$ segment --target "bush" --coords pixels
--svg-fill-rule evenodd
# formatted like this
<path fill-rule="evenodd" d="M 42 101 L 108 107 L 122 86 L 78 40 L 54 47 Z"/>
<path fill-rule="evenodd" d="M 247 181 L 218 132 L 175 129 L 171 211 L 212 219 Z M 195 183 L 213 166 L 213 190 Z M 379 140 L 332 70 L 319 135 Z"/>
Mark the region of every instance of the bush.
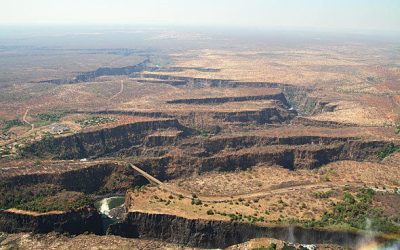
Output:
<path fill-rule="evenodd" d="M 331 197 L 333 193 L 333 191 L 329 190 L 331 191 L 322 192 L 324 191 L 318 192 L 318 191 L 313 193 L 314 197 L 320 199 L 325 199 Z"/>
<path fill-rule="evenodd" d="M 400 152 L 400 146 L 396 146 L 392 144 L 391 145 L 385 148 L 378 153 L 378 157 L 381 161 L 382 160 L 391 155 L 392 154 L 397 153 L 395 152 Z"/>
<path fill-rule="evenodd" d="M 3 131 L 7 131 L 13 127 L 16 126 L 23 126 L 25 123 L 23 121 L 16 119 L 12 120 L 7 120 L 1 121 L 2 129 Z"/>
<path fill-rule="evenodd" d="M 194 205 L 201 205 L 202 203 L 202 201 L 201 200 L 197 198 L 193 198 L 191 204 Z"/>
<path fill-rule="evenodd" d="M 77 120 L 76 122 L 80 124 L 80 126 L 84 128 L 85 127 L 97 125 L 113 122 L 117 120 L 116 118 L 110 117 L 106 117 L 96 116 L 94 117 L 93 117 L 86 119 Z"/>
<path fill-rule="evenodd" d="M 371 229 L 374 230 L 387 233 L 398 232 L 399 228 L 395 225 L 386 217 L 382 215 L 380 210 L 371 207 L 373 197 L 375 193 L 372 189 L 366 189 L 364 188 L 359 191 L 355 197 L 351 194 L 346 192 L 344 195 L 343 201 L 333 205 L 333 211 L 329 213 L 324 214 L 320 222 L 316 223 L 322 226 L 338 224 L 346 224 L 354 228 L 361 229 L 366 229 L 368 220 L 371 222 Z"/>
<path fill-rule="evenodd" d="M 68 112 L 62 111 L 54 111 L 56 112 L 45 113 L 41 113 L 37 115 L 38 118 L 43 121 L 52 122 L 56 122 L 60 121 L 61 118 L 68 114 Z"/>
<path fill-rule="evenodd" d="M 43 197 L 36 198 L 36 199 L 26 203 L 18 205 L 16 208 L 29 211 L 40 212 L 45 213 L 43 212 L 56 211 L 66 211 L 83 207 L 94 203 L 94 200 L 87 196 L 82 194 L 74 197 L 74 199 L 70 200 L 63 199 L 63 198 L 59 193 L 55 196 Z"/>
<path fill-rule="evenodd" d="M 213 209 L 212 211 L 211 209 L 207 211 L 207 215 L 214 215 Z"/>

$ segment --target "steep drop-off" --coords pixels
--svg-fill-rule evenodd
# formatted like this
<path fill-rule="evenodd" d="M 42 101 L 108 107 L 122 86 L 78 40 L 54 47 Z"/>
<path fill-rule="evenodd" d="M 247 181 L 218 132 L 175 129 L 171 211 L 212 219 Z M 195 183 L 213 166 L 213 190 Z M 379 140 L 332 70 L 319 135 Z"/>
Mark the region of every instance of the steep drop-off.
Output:
<path fill-rule="evenodd" d="M 123 125 L 111 128 L 107 128 L 89 132 L 83 132 L 68 136 L 60 137 L 52 139 L 45 139 L 34 143 L 23 149 L 24 154 L 42 157 L 48 157 L 60 159 L 68 159 L 93 158 L 117 153 L 122 150 L 141 145 L 148 134 L 152 131 L 163 129 L 172 129 L 182 131 L 182 136 L 186 135 L 190 133 L 190 129 L 183 126 L 175 119 L 167 119 L 161 120 L 140 122 Z"/>
<path fill-rule="evenodd" d="M 47 233 L 53 231 L 61 233 L 77 234 L 81 234 L 85 232 L 89 232 L 101 235 L 103 228 L 101 217 L 95 208 L 91 207 L 85 207 L 80 209 L 64 212 L 60 212 L 42 213 L 44 214 L 19 211 L 0 210 L 0 231 L 11 233 L 27 232 L 42 233 Z"/>
<path fill-rule="evenodd" d="M 172 215 L 160 214 L 150 214 L 138 212 L 129 212 L 123 222 L 112 225 L 108 228 L 108 233 L 125 237 L 137 238 L 158 239 L 172 243 L 183 244 L 188 246 L 208 248 L 224 248 L 236 244 L 244 242 L 253 238 L 262 237 L 268 237 L 275 238 L 287 241 L 293 241 L 305 244 L 333 243 L 349 247 L 354 246 L 361 236 L 353 233 L 343 232 L 328 231 L 313 229 L 308 229 L 297 227 L 271 227 L 259 226 L 247 223 L 240 223 L 224 221 L 209 221 L 198 219 L 189 219 Z"/>

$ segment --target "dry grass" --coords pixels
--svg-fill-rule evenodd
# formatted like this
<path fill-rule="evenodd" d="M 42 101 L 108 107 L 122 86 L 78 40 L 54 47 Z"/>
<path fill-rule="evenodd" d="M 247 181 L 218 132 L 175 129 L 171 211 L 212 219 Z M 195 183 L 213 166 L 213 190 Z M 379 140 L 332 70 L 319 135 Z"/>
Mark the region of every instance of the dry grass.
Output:
<path fill-rule="evenodd" d="M 366 186 L 376 190 L 393 192 L 393 189 L 399 186 L 400 174 L 397 170 L 398 165 L 393 165 L 388 159 L 388 163 L 376 163 L 345 161 L 329 164 L 317 170 L 310 171 L 308 170 L 290 171 L 282 168 L 270 166 L 258 166 L 251 170 L 226 173 L 208 173 L 204 175 L 175 180 L 166 184 L 165 188 L 149 187 L 129 193 L 130 205 L 129 210 L 153 213 L 164 213 L 193 218 L 229 220 L 229 217 L 221 214 L 240 214 L 248 216 L 264 217 L 265 223 L 292 218 L 303 219 L 318 219 L 326 211 L 330 209 L 332 202 L 337 202 L 342 199 L 344 190 L 353 192 L 359 188 Z M 203 204 L 198 205 L 192 204 L 191 194 L 196 194 Z M 327 198 L 317 197 L 317 192 L 330 193 Z M 215 214 L 206 214 L 211 209 Z M 174 190 L 172 196 L 168 190 Z M 184 194 L 180 199 L 178 193 Z M 389 208 L 393 210 L 393 205 Z"/>

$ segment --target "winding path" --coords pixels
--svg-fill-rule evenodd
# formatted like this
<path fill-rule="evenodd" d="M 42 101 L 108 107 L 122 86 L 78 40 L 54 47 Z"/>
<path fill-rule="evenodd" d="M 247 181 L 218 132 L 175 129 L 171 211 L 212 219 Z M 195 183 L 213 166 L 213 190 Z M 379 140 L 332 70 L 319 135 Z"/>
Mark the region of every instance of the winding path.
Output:
<path fill-rule="evenodd" d="M 33 124 L 26 120 L 26 118 L 31 108 L 27 108 L 27 110 L 26 110 L 22 119 L 23 121 L 24 122 L 29 125 L 31 126 L 30 132 L 29 130 L 27 133 L 31 132 L 34 128 L 34 124 Z"/>
<path fill-rule="evenodd" d="M 125 81 L 121 80 L 121 84 L 120 91 L 111 97 L 109 100 L 110 101 L 114 99 L 120 95 L 124 90 L 124 82 Z"/>

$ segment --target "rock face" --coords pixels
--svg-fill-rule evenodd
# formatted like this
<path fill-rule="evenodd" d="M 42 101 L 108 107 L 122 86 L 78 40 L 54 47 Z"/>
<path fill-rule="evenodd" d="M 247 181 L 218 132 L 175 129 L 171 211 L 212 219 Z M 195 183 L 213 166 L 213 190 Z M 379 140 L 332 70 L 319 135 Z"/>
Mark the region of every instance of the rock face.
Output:
<path fill-rule="evenodd" d="M 0 211 L 0 231 L 11 233 L 25 232 L 44 233 L 52 232 L 53 231 L 61 233 L 80 234 L 85 232 L 89 232 L 97 234 L 101 234 L 103 230 L 101 216 L 94 207 L 86 207 L 81 209 L 60 213 L 35 214 L 33 213 L 20 213 L 13 211 L 4 210 Z"/>
<path fill-rule="evenodd" d="M 292 170 L 297 169 L 311 169 L 320 167 L 331 162 L 342 160 L 360 160 L 373 159 L 382 149 L 390 145 L 390 142 L 350 140 L 342 143 L 339 142 L 327 145 L 310 145 L 278 147 L 271 146 L 251 148 L 253 150 L 247 149 L 236 152 L 225 152 L 203 159 L 200 168 L 200 172 L 211 171 L 216 170 L 229 171 L 241 169 L 243 170 L 260 163 L 272 165 L 278 165 Z"/>
<path fill-rule="evenodd" d="M 225 112 L 216 112 L 211 114 L 212 118 L 217 120 L 221 120 L 225 122 L 232 122 L 249 123 L 253 122 L 259 124 L 276 124 L 287 123 L 296 116 L 296 112 L 280 108 L 274 108 L 264 108 L 260 110 L 250 111 Z"/>
<path fill-rule="evenodd" d="M 167 102 L 167 103 L 174 104 L 217 104 L 229 102 L 242 102 L 246 101 L 263 100 L 275 100 L 280 102 L 284 105 L 288 107 L 289 105 L 283 93 L 276 93 L 278 94 L 262 95 L 249 96 L 231 97 L 208 98 L 194 99 L 179 99 L 168 101 Z"/>
<path fill-rule="evenodd" d="M 377 161 L 377 157 L 379 152 L 391 145 L 391 142 L 381 141 L 367 141 L 348 138 L 318 137 L 319 136 L 281 138 L 265 137 L 245 137 L 221 138 L 209 140 L 203 143 L 201 148 L 191 145 L 185 144 L 186 151 L 181 154 L 168 154 L 158 157 L 142 157 L 137 164 L 141 168 L 155 176 L 161 180 L 166 180 L 184 176 L 190 176 L 195 173 L 199 174 L 211 171 L 226 171 L 245 170 L 258 164 L 277 165 L 291 170 L 302 169 L 314 169 L 335 161 L 348 160 L 362 161 L 366 160 Z"/>
<path fill-rule="evenodd" d="M 38 185 L 44 184 L 48 184 L 55 190 L 62 190 L 80 192 L 88 194 L 101 192 L 116 193 L 125 192 L 128 188 L 148 184 L 148 181 L 125 164 L 107 163 L 103 163 L 99 164 L 95 164 L 87 167 L 77 167 L 70 169 L 62 169 L 62 171 L 57 171 L 46 173 L 41 172 L 41 168 L 28 174 L 18 175 L 0 178 L 0 188 L 20 187 L 25 189 L 32 188 Z M 58 168 L 70 168 L 67 166 L 61 166 Z"/>
<path fill-rule="evenodd" d="M 139 122 L 90 132 L 84 132 L 65 137 L 61 137 L 49 140 L 42 140 L 32 144 L 24 149 L 24 154 L 33 155 L 41 157 L 49 157 L 61 159 L 76 159 L 94 157 L 98 157 L 110 154 L 136 146 L 141 145 L 149 132 L 160 129 L 173 129 L 183 131 L 182 135 L 189 133 L 189 130 L 183 126 L 175 119 L 167 119 L 161 120 Z"/>
<path fill-rule="evenodd" d="M 133 238 L 147 238 L 158 239 L 172 243 L 183 244 L 188 246 L 208 248 L 224 248 L 228 246 L 244 242 L 250 239 L 260 237 L 268 237 L 275 238 L 287 241 L 294 241 L 305 244 L 332 243 L 339 244 L 345 246 L 354 246 L 361 236 L 353 233 L 326 231 L 296 227 L 267 227 L 251 224 L 223 221 L 211 221 L 196 219 L 188 219 L 172 215 L 158 214 L 149 214 L 138 212 L 129 212 L 123 222 L 111 225 L 108 230 L 108 234 L 110 234 Z"/>
<path fill-rule="evenodd" d="M 94 71 L 82 72 L 72 79 L 54 79 L 42 81 L 38 82 L 40 83 L 44 83 L 63 84 L 72 84 L 82 82 L 87 82 L 92 81 L 97 77 L 106 76 L 127 75 L 131 74 L 135 72 L 140 72 L 146 69 L 147 65 L 150 61 L 147 59 L 142 62 L 138 64 L 130 66 L 123 67 L 117 68 L 98 68 L 98 69 Z"/>

